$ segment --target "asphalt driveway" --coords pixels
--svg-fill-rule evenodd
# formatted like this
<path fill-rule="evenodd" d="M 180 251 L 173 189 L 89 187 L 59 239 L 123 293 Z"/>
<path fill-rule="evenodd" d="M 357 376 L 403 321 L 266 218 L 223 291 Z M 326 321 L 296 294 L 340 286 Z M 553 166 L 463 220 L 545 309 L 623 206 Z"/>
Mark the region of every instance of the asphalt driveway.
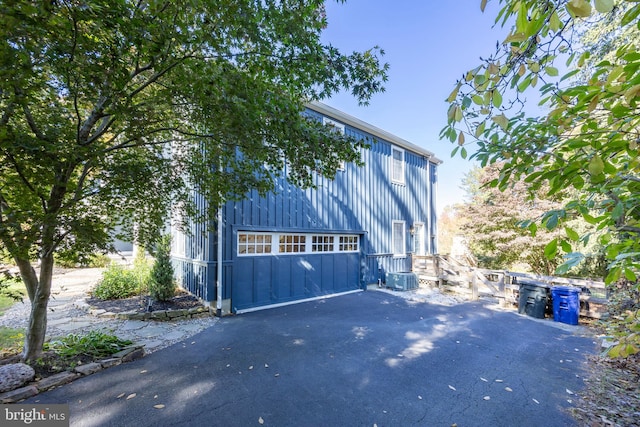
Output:
<path fill-rule="evenodd" d="M 109 369 L 29 399 L 29 403 L 70 403 L 71 426 L 380 426 L 560 426 L 575 425 L 566 410 L 583 386 L 585 356 L 597 350 L 593 338 L 580 335 L 581 327 L 556 328 L 551 321 L 540 321 L 509 312 L 491 310 L 478 303 L 466 303 L 451 307 L 412 302 L 381 292 L 370 291 L 226 318 L 190 339 L 134 362 Z"/>

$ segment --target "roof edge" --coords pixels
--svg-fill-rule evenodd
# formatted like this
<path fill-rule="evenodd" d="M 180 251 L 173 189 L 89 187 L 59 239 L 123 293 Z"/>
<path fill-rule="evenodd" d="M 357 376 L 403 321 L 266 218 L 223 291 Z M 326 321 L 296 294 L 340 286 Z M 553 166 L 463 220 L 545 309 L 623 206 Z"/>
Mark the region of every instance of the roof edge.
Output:
<path fill-rule="evenodd" d="M 385 140 L 408 150 L 424 155 L 431 162 L 438 165 L 444 162 L 441 159 L 437 158 L 434 153 L 408 141 L 350 115 L 339 110 L 317 101 L 313 101 L 305 104 L 307 108 L 322 114 L 329 116 L 353 127 L 364 131 L 374 136 Z"/>

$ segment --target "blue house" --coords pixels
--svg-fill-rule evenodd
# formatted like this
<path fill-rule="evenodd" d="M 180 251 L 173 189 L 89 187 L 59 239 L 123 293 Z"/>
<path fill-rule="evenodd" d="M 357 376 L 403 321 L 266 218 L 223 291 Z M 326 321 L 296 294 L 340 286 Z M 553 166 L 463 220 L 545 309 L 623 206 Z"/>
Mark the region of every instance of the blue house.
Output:
<path fill-rule="evenodd" d="M 218 212 L 215 227 L 194 224 L 193 234 L 185 235 L 174 229 L 172 254 L 179 284 L 205 301 L 215 306 L 219 314 L 239 313 L 331 295 L 362 290 L 368 285 L 384 280 L 384 272 L 411 272 L 412 255 L 436 254 L 436 206 L 437 166 L 442 162 L 428 151 L 360 120 L 321 103 L 308 104 L 306 113 L 336 127 L 338 131 L 371 141 L 371 147 L 362 151 L 363 167 L 346 163 L 333 180 L 316 175 L 316 188 L 303 190 L 289 183 L 284 172 L 276 184 L 276 190 L 266 197 L 260 197 L 257 192 L 249 193 L 243 201 L 226 203 Z"/>

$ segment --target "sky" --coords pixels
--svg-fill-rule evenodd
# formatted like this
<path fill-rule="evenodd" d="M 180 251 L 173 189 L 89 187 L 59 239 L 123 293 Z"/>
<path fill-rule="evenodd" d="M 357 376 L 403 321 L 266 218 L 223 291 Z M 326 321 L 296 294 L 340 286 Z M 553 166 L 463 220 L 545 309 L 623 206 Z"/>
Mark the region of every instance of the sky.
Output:
<path fill-rule="evenodd" d="M 361 106 L 349 93 L 342 93 L 322 102 L 435 153 L 443 162 L 438 169 L 438 211 L 442 212 L 445 206 L 462 202 L 465 194 L 461 188 L 461 180 L 474 164 L 459 157 L 451 158 L 450 154 L 455 145 L 439 139 L 440 130 L 446 125 L 447 99 L 459 77 L 481 63 L 480 57 L 487 57 L 495 51 L 496 42 L 504 40 L 509 30 L 494 25 L 498 7 L 497 1 L 490 2 L 483 14 L 480 9 L 480 0 L 451 0 L 445 1 L 423 0 L 348 0 L 343 4 L 338 1 L 326 0 L 328 25 L 321 40 L 333 45 L 345 53 L 367 50 L 377 45 L 386 51 L 382 61 L 390 63 L 389 80 L 385 85 L 386 92 L 374 95 L 368 106 Z"/>

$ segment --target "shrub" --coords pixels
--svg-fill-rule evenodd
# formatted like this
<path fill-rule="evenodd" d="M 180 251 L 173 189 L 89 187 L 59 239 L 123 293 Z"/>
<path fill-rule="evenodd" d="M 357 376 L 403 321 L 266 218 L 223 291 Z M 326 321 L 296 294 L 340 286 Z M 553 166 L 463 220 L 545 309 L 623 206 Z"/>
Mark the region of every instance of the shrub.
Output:
<path fill-rule="evenodd" d="M 140 285 L 134 271 L 125 267 L 120 265 L 112 264 L 102 273 L 102 278 L 94 290 L 93 295 L 98 298 L 103 300 L 116 299 L 121 299 L 136 295 L 140 293 Z"/>
<path fill-rule="evenodd" d="M 133 270 L 134 274 L 139 286 L 141 294 L 147 291 L 149 286 L 151 270 L 151 265 L 149 261 L 146 256 L 146 252 L 144 247 L 139 247 L 139 248 L 133 261 Z"/>
<path fill-rule="evenodd" d="M 150 294 L 153 299 L 160 301 L 167 301 L 174 297 L 175 293 L 174 271 L 170 258 L 170 236 L 163 236 L 157 248 L 156 259 L 152 269 L 149 285 Z"/>
<path fill-rule="evenodd" d="M 107 357 L 116 353 L 128 346 L 132 344 L 132 341 L 121 339 L 113 335 L 109 335 L 98 331 L 92 331 L 85 335 L 71 334 L 58 340 L 52 341 L 46 344 L 45 349 L 54 351 L 63 358 L 72 358 L 79 355 L 85 355 L 97 358 Z"/>

